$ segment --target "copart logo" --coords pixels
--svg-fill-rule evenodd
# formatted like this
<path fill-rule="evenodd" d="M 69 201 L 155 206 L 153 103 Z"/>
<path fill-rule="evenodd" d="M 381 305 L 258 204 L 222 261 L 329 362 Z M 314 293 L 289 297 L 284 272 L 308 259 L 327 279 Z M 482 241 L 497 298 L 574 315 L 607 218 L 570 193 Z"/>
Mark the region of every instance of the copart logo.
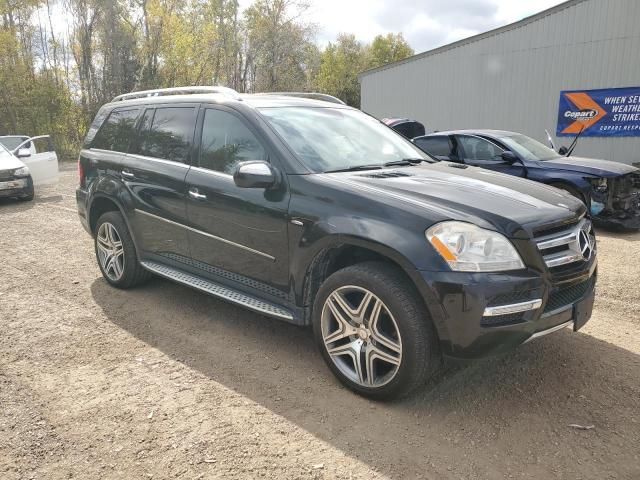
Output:
<path fill-rule="evenodd" d="M 585 109 L 577 111 L 568 110 L 564 112 L 564 117 L 576 120 L 585 120 L 594 118 L 598 115 L 598 111 L 594 109 Z"/>

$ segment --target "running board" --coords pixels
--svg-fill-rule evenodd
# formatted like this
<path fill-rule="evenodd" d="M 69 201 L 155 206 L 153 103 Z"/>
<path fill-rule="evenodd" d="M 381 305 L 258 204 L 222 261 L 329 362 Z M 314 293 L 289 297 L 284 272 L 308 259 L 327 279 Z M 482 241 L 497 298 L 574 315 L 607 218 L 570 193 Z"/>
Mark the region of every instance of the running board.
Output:
<path fill-rule="evenodd" d="M 209 280 L 160 263 L 148 261 L 142 261 L 141 265 L 150 272 L 227 301 L 237 304 L 246 308 L 265 315 L 289 321 L 293 321 L 293 315 L 290 311 L 272 303 L 257 298 L 240 291 L 222 285 Z"/>

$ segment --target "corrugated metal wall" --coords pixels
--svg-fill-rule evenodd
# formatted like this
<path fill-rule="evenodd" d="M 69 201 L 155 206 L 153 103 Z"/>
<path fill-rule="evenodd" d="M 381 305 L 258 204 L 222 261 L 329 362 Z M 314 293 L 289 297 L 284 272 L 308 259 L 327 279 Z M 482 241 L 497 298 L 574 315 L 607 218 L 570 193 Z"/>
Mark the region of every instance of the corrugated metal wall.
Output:
<path fill-rule="evenodd" d="M 368 73 L 362 75 L 362 109 L 378 117 L 409 117 L 423 122 L 429 130 L 472 128 L 492 128 L 519 131 L 546 143 L 545 128 L 555 135 L 560 90 L 626 87 L 640 86 L 640 0 L 586 0 L 578 3 L 569 2 L 545 16 L 525 24 L 514 24 L 513 28 L 443 51 Z M 640 137 L 608 138 L 582 138 L 574 154 L 631 163 L 640 162 Z M 555 139 L 557 145 L 570 144 L 572 137 Z"/>

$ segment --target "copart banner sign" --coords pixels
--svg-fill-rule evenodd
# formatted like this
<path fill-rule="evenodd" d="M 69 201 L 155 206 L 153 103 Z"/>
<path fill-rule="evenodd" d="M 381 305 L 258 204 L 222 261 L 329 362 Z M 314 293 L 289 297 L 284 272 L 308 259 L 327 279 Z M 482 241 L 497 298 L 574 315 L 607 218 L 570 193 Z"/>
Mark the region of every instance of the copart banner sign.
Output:
<path fill-rule="evenodd" d="M 562 91 L 560 95 L 557 128 L 557 136 L 574 136 L 582 131 L 582 136 L 589 137 L 605 137 L 640 136 L 640 87 L 625 88 Z"/>

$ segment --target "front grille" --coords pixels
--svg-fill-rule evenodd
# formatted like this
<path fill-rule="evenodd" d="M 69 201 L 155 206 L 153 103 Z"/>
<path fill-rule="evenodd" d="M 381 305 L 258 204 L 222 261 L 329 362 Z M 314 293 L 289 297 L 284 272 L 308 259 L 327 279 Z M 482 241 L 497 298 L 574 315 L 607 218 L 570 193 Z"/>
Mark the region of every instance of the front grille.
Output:
<path fill-rule="evenodd" d="M 591 277 L 590 279 L 575 285 L 567 287 L 561 287 L 551 293 L 544 310 L 544 313 L 551 312 L 575 303 L 585 296 L 592 287 L 595 281 L 595 277 Z"/>
<path fill-rule="evenodd" d="M 0 181 L 5 181 L 12 180 L 14 179 L 14 175 L 15 169 L 12 169 L 8 170 L 0 170 Z"/>
<path fill-rule="evenodd" d="M 581 261 L 588 261 L 596 252 L 596 243 L 593 228 L 590 220 L 583 218 L 580 222 L 569 227 L 565 226 L 560 229 L 554 228 L 543 231 L 536 235 L 535 240 L 538 248 L 541 253 L 548 268 L 552 269 L 562 267 L 566 265 Z"/>
<path fill-rule="evenodd" d="M 481 322 L 481 326 L 488 327 L 494 327 L 520 323 L 524 321 L 523 314 L 522 312 L 512 314 L 493 316 L 488 316 L 482 317 Z"/>
<path fill-rule="evenodd" d="M 487 307 L 491 307 L 505 305 L 515 304 L 524 302 L 528 301 L 532 299 L 531 291 L 521 291 L 517 292 L 512 292 L 500 294 L 494 296 L 490 298 L 487 304 Z"/>

